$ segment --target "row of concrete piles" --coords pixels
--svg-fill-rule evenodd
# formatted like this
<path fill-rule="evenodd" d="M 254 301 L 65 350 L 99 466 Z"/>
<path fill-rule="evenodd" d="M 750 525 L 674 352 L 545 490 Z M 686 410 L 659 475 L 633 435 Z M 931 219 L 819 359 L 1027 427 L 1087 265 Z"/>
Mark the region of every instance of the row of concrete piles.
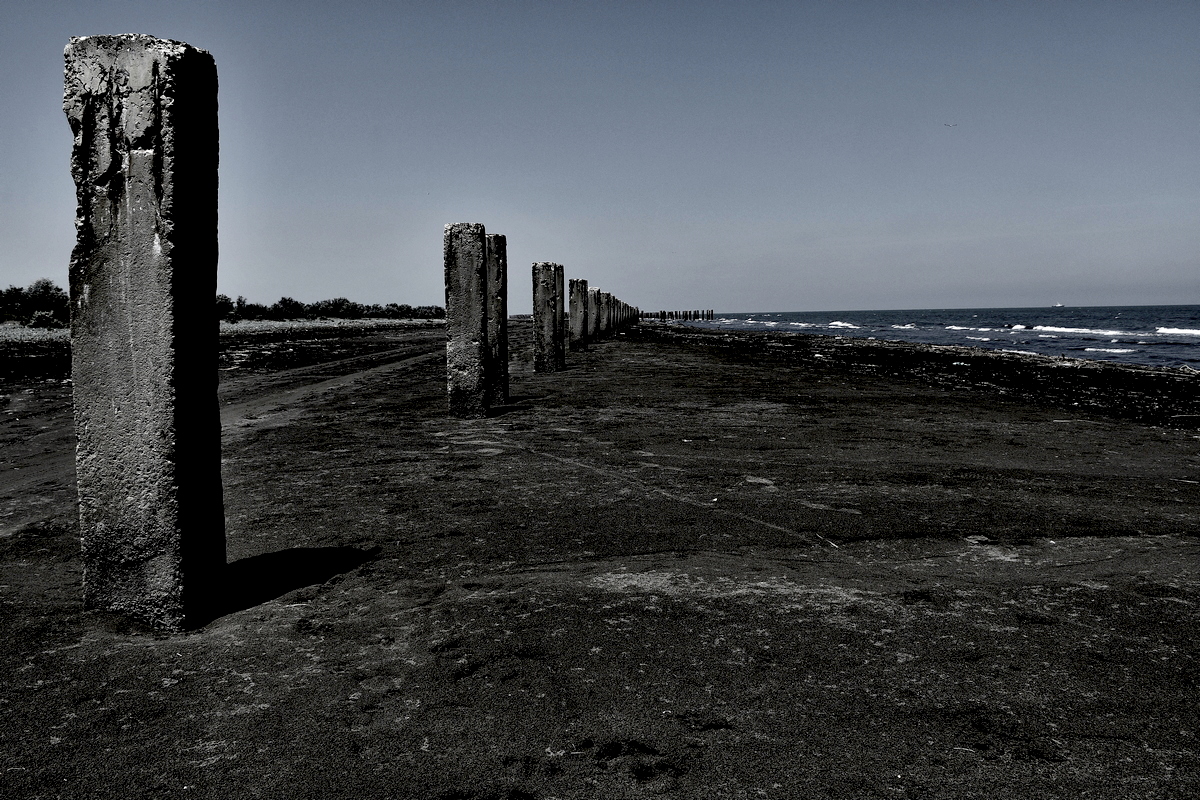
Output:
<path fill-rule="evenodd" d="M 446 298 L 448 407 L 451 415 L 466 418 L 486 416 L 490 409 L 508 402 L 507 251 L 505 235 L 487 234 L 484 225 L 477 223 L 457 223 L 444 226 L 443 247 Z M 532 263 L 532 287 L 534 339 L 533 362 L 536 372 L 554 372 L 566 368 L 566 352 L 586 350 L 588 345 L 638 321 L 641 310 L 579 279 L 564 280 L 564 265 L 552 262 Z"/>
<path fill-rule="evenodd" d="M 553 372 L 566 368 L 566 351 L 586 351 L 589 344 L 611 336 L 622 329 L 636 323 L 641 316 L 639 309 L 596 287 L 590 287 L 587 279 L 570 279 L 567 283 L 570 295 L 564 296 L 564 266 L 551 262 L 536 262 L 532 265 L 533 291 L 533 313 L 535 333 L 534 352 L 534 370 L 540 372 Z"/>
<path fill-rule="evenodd" d="M 713 309 L 703 310 L 671 311 L 661 310 L 657 312 L 647 312 L 643 314 L 643 318 L 654 318 L 661 322 L 681 320 L 682 321 L 713 321 L 715 314 Z"/>
<path fill-rule="evenodd" d="M 76 460 L 85 607 L 116 611 L 168 632 L 196 626 L 220 611 L 222 598 L 236 591 L 227 562 L 221 475 L 221 431 L 217 392 L 218 324 L 213 313 L 217 273 L 217 73 L 212 55 L 183 43 L 137 34 L 73 38 L 65 51 L 64 109 L 73 134 L 71 168 L 77 195 L 76 242 L 69 265 L 73 398 L 77 445 Z M 449 396 L 452 413 L 476 417 L 508 399 L 507 264 L 505 236 L 487 234 L 482 225 L 449 225 L 445 231 Z M 562 266 L 535 264 L 535 285 L 545 282 L 534 316 L 545 333 L 538 368 L 552 371 L 564 367 L 563 339 L 580 348 L 636 319 L 637 310 L 581 281 L 571 280 L 571 315 L 564 313 Z"/>

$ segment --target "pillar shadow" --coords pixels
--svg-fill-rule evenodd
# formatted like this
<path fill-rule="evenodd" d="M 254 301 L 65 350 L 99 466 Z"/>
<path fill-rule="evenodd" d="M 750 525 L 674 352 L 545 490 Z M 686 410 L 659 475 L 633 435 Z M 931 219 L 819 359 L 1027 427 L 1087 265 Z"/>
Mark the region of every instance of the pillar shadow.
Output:
<path fill-rule="evenodd" d="M 351 547 L 297 547 L 240 559 L 228 564 L 209 606 L 209 612 L 195 622 L 195 627 L 200 627 L 220 617 L 265 603 L 302 587 L 323 583 L 336 575 L 350 571 L 378 557 L 381 547 L 362 549 Z"/>
<path fill-rule="evenodd" d="M 534 407 L 531 403 L 511 402 L 511 400 L 508 404 L 491 406 L 487 411 L 486 416 L 490 418 L 499 416 L 510 413 L 529 410 Z"/>

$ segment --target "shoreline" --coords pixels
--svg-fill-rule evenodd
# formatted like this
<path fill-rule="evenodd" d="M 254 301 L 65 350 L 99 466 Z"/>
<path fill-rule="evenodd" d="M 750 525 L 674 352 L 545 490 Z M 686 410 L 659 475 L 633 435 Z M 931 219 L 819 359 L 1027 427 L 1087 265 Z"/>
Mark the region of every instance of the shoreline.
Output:
<path fill-rule="evenodd" d="M 715 330 L 650 322 L 637 327 L 632 335 L 704 348 L 752 360 L 773 359 L 802 365 L 820 372 L 847 372 L 914 380 L 952 390 L 986 392 L 990 397 L 1034 403 L 1040 406 L 1089 411 L 1145 423 L 1187 428 L 1200 428 L 1200 373 L 1190 369 L 1123 364 L 1099 360 L 1000 351 L 959 345 L 941 345 L 796 332 Z"/>
<path fill-rule="evenodd" d="M 1174 305 L 1168 306 L 1061 308 L 1002 308 L 895 310 L 831 312 L 787 312 L 723 315 L 712 321 L 683 321 L 683 325 L 731 330 L 798 332 L 943 345 L 951 345 L 1164 367 L 1188 367 L 1200 371 L 1200 305 Z"/>

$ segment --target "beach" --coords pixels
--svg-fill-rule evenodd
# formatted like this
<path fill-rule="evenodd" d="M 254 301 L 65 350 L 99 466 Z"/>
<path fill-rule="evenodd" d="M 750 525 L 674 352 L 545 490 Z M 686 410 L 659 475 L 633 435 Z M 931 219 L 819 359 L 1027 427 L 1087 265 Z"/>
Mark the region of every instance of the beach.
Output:
<path fill-rule="evenodd" d="M 528 363 L 530 324 L 513 323 L 512 403 L 481 421 L 447 418 L 442 330 L 429 327 L 226 334 L 220 364 L 229 587 L 222 613 L 189 635 L 160 637 L 116 616 L 82 609 L 73 476 L 74 448 L 64 346 L 38 344 L 36 367 L 10 353 L 0 395 L 0 598 L 4 639 L 0 768 L 12 797 L 720 798 L 793 797 L 1194 797 L 1200 789 L 1197 605 L 1200 601 L 1200 398 L 1188 372 L 929 345 L 645 324 L 569 357 L 565 372 L 535 374 Z"/>

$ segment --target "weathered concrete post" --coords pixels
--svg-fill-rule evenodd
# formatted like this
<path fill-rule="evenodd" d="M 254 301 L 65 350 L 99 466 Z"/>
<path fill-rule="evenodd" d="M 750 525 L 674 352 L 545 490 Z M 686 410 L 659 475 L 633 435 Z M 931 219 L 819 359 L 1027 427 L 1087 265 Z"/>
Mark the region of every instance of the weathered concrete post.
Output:
<path fill-rule="evenodd" d="M 534 354 L 534 368 L 536 372 L 552 372 L 563 368 L 559 355 L 562 348 L 562 296 L 558 291 L 563 266 L 550 262 L 535 262 L 532 266 L 533 288 Z"/>
<path fill-rule="evenodd" d="M 599 336 L 603 338 L 608 336 L 610 331 L 610 301 L 611 295 L 607 292 L 600 291 L 598 299 L 599 313 Z"/>
<path fill-rule="evenodd" d="M 586 350 L 590 328 L 590 322 L 588 314 L 588 298 L 589 294 L 588 281 L 584 279 L 570 279 L 570 349 L 575 350 Z"/>
<path fill-rule="evenodd" d="M 489 355 L 487 365 L 487 402 L 489 406 L 504 405 L 509 401 L 509 371 L 507 325 L 507 263 L 506 236 L 498 234 L 487 234 L 487 331 Z"/>
<path fill-rule="evenodd" d="M 216 394 L 218 329 L 212 310 L 216 291 L 218 150 L 216 66 L 210 54 L 183 43 L 131 34 L 72 38 L 66 50 L 64 108 L 74 136 L 71 166 L 77 194 L 76 242 L 70 261 L 72 372 L 77 450 L 76 456 L 85 606 L 124 613 L 164 630 L 178 630 L 201 621 L 213 609 L 226 561 L 220 461 L 220 421 Z"/>
<path fill-rule="evenodd" d="M 589 333 L 588 338 L 589 342 L 594 342 L 598 340 L 600 336 L 600 318 L 601 310 L 600 295 L 601 293 L 599 288 L 589 286 L 587 294 L 588 300 L 588 317 Z"/>
<path fill-rule="evenodd" d="M 556 370 L 566 369 L 566 347 L 568 335 L 566 313 L 565 272 L 562 265 L 556 265 L 555 272 L 555 292 L 556 298 L 554 304 L 556 319 L 556 336 L 554 353 L 556 362 Z"/>
<path fill-rule="evenodd" d="M 488 364 L 490 357 L 487 333 L 488 321 L 487 304 L 487 239 L 484 225 L 477 223 L 447 224 L 444 229 L 444 266 L 446 299 L 447 363 L 447 386 L 449 413 L 454 417 L 476 418 L 485 416 L 488 408 Z"/>

